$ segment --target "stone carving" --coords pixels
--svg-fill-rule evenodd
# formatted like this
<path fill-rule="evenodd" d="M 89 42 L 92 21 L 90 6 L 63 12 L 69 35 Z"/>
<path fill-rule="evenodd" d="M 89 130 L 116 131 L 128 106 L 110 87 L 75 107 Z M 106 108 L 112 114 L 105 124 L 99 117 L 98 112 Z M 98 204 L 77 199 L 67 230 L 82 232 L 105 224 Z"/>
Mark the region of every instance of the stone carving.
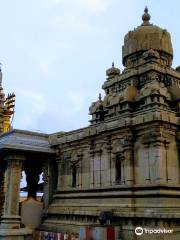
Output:
<path fill-rule="evenodd" d="M 112 152 L 115 153 L 119 152 L 123 152 L 123 139 L 117 139 L 113 141 L 112 144 Z"/>
<path fill-rule="evenodd" d="M 171 96 L 170 98 L 170 93 L 169 93 L 167 88 L 165 87 L 163 83 L 160 83 L 156 80 L 158 79 L 153 79 L 152 82 L 146 84 L 140 91 L 140 97 L 146 97 L 156 93 L 157 94 L 163 96 L 167 99 L 170 100 Z"/>
<path fill-rule="evenodd" d="M 143 53 L 144 60 L 145 59 L 159 59 L 160 57 L 159 53 L 156 51 L 152 49 L 149 50 Z"/>
<path fill-rule="evenodd" d="M 160 131 L 156 129 L 150 132 L 145 133 L 142 137 L 142 143 L 144 144 L 148 144 L 156 142 L 161 142 L 165 144 L 169 143 L 169 137 L 164 133 L 163 133 Z"/>
<path fill-rule="evenodd" d="M 82 160 L 83 155 L 82 150 L 73 150 L 70 154 L 68 158 L 67 158 L 66 156 L 66 162 L 67 160 L 68 159 L 70 159 L 69 160 L 71 163 L 72 164 L 77 163 Z"/>

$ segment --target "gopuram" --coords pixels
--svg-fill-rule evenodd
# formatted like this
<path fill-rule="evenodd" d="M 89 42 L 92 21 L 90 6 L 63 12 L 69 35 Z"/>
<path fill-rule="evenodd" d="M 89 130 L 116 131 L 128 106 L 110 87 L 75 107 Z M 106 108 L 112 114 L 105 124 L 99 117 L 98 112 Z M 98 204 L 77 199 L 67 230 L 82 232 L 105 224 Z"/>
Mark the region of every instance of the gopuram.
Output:
<path fill-rule="evenodd" d="M 180 67 L 172 68 L 173 52 L 170 34 L 165 30 L 150 23 L 150 16 L 146 7 L 142 19 L 142 24 L 125 35 L 122 51 L 122 61 L 125 68 L 121 71 L 113 65 L 106 72 L 107 77 L 102 87 L 105 92 L 105 96 L 92 103 L 89 110 L 92 117 L 88 127 L 68 132 L 58 132 L 54 134 L 44 134 L 22 130 L 10 129 L 9 121 L 13 110 L 14 95 L 9 95 L 9 104 L 5 98 L 1 87 L 0 98 L 0 198 L 0 239 L 8 240 L 41 239 L 120 240 L 134 240 L 138 239 L 147 240 L 151 239 L 180 240 Z M 43 207 L 41 221 L 35 228 L 22 221 L 22 212 L 28 212 L 32 202 L 40 204 L 36 199 L 40 174 L 43 174 L 44 184 Z M 19 206 L 19 195 L 21 175 L 24 170 L 26 174 L 28 197 L 24 211 Z M 29 218 L 36 218 L 36 210 L 33 214 L 29 214 Z"/>

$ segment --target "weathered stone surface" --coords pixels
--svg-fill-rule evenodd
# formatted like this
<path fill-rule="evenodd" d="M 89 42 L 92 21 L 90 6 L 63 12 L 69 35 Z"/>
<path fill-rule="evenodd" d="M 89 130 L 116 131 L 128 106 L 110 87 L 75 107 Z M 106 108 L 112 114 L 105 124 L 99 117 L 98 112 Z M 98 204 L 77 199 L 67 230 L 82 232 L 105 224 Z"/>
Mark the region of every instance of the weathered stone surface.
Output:
<path fill-rule="evenodd" d="M 32 198 L 30 198 L 22 202 L 21 211 L 21 220 L 24 225 L 29 228 L 32 229 L 38 228 L 40 225 L 42 220 L 43 208 L 43 203 L 36 200 Z"/>
<path fill-rule="evenodd" d="M 172 47 L 169 33 L 153 25 L 150 25 L 145 16 L 142 25 L 128 34 L 125 38 L 123 57 L 125 68 L 122 73 L 113 65 L 107 72 L 107 79 L 103 86 L 106 94 L 104 99 L 99 98 L 97 102 L 93 103 L 90 109 L 92 116 L 91 127 L 87 128 L 65 133 L 56 138 L 56 144 L 61 150 L 59 156 L 62 160 L 58 172 L 58 192 L 54 195 L 54 199 L 48 210 L 49 218 L 43 223 L 44 229 L 49 224 L 55 228 L 55 224 L 51 218 L 55 212 L 59 212 L 59 222 L 66 230 L 70 231 L 68 225 L 75 224 L 77 230 L 79 226 L 98 224 L 98 218 L 102 211 L 108 211 L 113 212 L 114 218 L 112 224 L 119 224 L 122 228 L 120 235 L 123 240 L 136 238 L 134 231 L 137 221 L 144 227 L 157 225 L 166 227 L 166 217 L 171 223 L 171 227 L 175 229 L 180 210 L 180 201 L 174 196 L 179 194 L 180 185 L 179 178 L 179 150 L 176 137 L 179 126 L 179 119 L 173 93 L 168 84 L 172 84 L 178 93 L 180 84 L 180 76 L 178 72 L 171 68 L 172 53 Z M 71 184 L 72 178 L 71 161 L 77 161 L 79 167 L 76 174 L 77 179 L 77 185 L 72 188 Z M 73 153 L 76 148 L 82 152 L 82 158 L 78 161 Z M 129 220 L 129 228 L 125 222 Z M 82 185 L 78 183 L 81 178 Z M 82 137 L 78 138 L 81 131 Z M 146 223 L 147 217 L 150 223 Z"/>

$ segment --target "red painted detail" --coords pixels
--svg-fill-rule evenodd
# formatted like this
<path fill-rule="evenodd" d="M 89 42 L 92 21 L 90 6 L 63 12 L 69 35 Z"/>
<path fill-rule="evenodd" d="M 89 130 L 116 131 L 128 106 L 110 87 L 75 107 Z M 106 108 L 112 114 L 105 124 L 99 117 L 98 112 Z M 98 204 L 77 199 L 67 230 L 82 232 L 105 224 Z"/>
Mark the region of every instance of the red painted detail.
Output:
<path fill-rule="evenodd" d="M 113 227 L 107 227 L 107 240 L 115 240 L 115 228 Z"/>
<path fill-rule="evenodd" d="M 90 227 L 86 227 L 86 240 L 91 240 L 92 238 L 92 228 Z"/>

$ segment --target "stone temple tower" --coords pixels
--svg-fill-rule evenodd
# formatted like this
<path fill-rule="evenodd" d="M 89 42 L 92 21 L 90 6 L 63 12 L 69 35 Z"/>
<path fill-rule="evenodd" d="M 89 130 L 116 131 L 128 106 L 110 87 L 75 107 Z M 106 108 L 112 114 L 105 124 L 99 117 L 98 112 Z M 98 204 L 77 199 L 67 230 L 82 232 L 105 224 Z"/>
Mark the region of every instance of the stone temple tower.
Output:
<path fill-rule="evenodd" d="M 122 51 L 122 59 L 124 67 L 122 72 L 113 65 L 106 72 L 107 78 L 103 85 L 105 95 L 103 99 L 99 95 L 99 100 L 93 103 L 89 109 L 92 116 L 91 123 L 89 127 L 70 132 L 55 134 L 50 136 L 52 148 L 56 149 L 57 157 L 58 174 L 56 193 L 48 209 L 48 215 L 42 226 L 45 230 L 49 225 L 55 228 L 58 223 L 64 231 L 69 231 L 73 227 L 73 231 L 79 231 L 80 226 L 103 226 L 107 224 L 120 227 L 120 239 L 127 240 L 136 239 L 135 228 L 139 226 L 146 228 L 162 227 L 175 230 L 173 235 L 180 239 L 179 225 L 180 213 L 180 168 L 179 164 L 180 138 L 179 118 L 180 104 L 180 68 L 172 69 L 173 51 L 170 34 L 165 30 L 150 23 L 150 15 L 145 7 L 141 25 L 126 34 Z M 141 239 L 147 239 L 148 235 L 144 234 Z M 154 234 L 153 239 L 160 237 Z M 166 235 L 168 240 L 170 235 Z"/>
<path fill-rule="evenodd" d="M 92 235 L 92 239 L 105 239 L 105 237 L 95 238 L 94 228 L 105 229 L 109 226 L 117 227 L 118 231 L 116 239 L 130 240 L 137 239 L 135 228 L 140 226 L 144 229 L 150 228 L 173 229 L 173 235 L 163 235 L 164 239 L 168 239 L 173 236 L 173 239 L 180 239 L 180 230 L 179 226 L 180 214 L 180 167 L 179 163 L 180 145 L 180 67 L 172 68 L 173 51 L 170 34 L 165 30 L 150 23 L 150 15 L 145 7 L 141 25 L 126 34 L 122 50 L 122 60 L 124 67 L 122 72 L 113 64 L 106 72 L 107 78 L 102 87 L 106 93 L 103 99 L 100 94 L 98 101 L 92 103 L 89 110 L 92 117 L 90 126 L 70 132 L 60 132 L 49 136 L 51 147 L 56 152 L 57 176 L 56 186 L 52 187 L 54 192 L 51 202 L 47 208 L 47 216 L 40 228 L 45 231 L 50 227 L 56 231 L 58 225 L 62 232 L 79 232 L 81 239 L 91 239 L 83 234 L 91 231 L 88 236 Z M 153 238 L 144 232 L 140 239 L 159 239 L 159 235 L 154 233 Z"/>

